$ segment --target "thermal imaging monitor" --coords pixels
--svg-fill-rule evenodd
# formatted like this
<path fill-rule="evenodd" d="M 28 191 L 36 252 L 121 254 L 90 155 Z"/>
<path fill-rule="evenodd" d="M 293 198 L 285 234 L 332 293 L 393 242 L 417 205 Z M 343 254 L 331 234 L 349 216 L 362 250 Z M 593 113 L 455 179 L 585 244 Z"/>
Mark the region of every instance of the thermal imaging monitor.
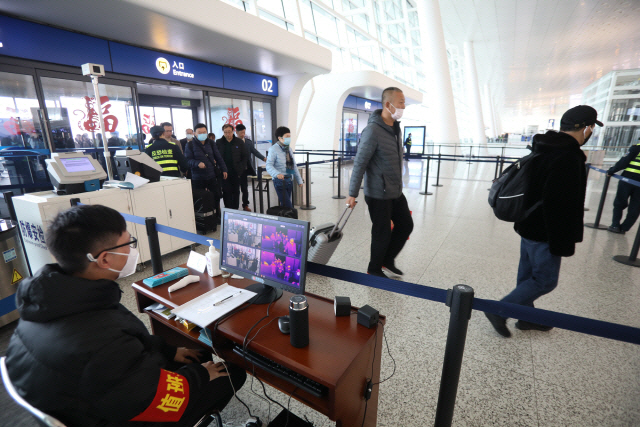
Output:
<path fill-rule="evenodd" d="M 235 210 L 224 208 L 222 212 L 221 246 L 220 269 L 236 274 L 256 282 L 247 289 L 259 294 L 254 304 L 265 304 L 279 298 L 284 290 L 297 294 L 303 294 L 305 286 L 309 225 L 306 221 Z"/>

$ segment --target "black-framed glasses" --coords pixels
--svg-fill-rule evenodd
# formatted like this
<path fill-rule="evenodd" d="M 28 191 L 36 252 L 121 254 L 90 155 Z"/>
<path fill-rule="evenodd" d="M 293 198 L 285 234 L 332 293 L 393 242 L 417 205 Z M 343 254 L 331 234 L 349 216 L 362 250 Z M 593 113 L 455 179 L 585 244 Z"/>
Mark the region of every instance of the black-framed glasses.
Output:
<path fill-rule="evenodd" d="M 90 261 L 96 261 L 98 257 L 99 257 L 101 253 L 113 250 L 122 247 L 129 246 L 134 249 L 137 248 L 137 244 L 138 242 L 136 238 L 132 236 L 131 237 L 132 240 L 126 243 L 109 248 L 102 250 L 95 256 L 94 258 L 92 254 L 88 253 L 87 256 Z"/>

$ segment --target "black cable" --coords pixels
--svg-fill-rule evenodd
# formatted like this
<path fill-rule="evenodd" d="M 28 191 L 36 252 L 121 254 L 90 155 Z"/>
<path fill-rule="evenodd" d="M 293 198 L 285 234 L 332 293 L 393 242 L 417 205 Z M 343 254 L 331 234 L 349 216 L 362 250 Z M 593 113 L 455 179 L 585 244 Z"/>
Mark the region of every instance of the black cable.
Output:
<path fill-rule="evenodd" d="M 287 415 L 286 422 L 284 427 L 287 427 L 289 419 L 290 409 L 290 405 L 291 399 L 293 395 L 298 388 L 297 386 L 296 386 L 289 396 L 287 407 Z"/>
<path fill-rule="evenodd" d="M 378 385 L 383 383 L 388 380 L 395 375 L 396 369 L 396 364 L 395 360 L 391 354 L 390 352 L 390 348 L 388 344 L 388 342 L 386 338 L 386 334 L 384 329 L 384 325 L 379 320 L 379 322 L 383 327 L 383 338 L 384 338 L 388 353 L 391 358 L 393 362 L 393 370 L 390 376 L 372 385 Z"/>

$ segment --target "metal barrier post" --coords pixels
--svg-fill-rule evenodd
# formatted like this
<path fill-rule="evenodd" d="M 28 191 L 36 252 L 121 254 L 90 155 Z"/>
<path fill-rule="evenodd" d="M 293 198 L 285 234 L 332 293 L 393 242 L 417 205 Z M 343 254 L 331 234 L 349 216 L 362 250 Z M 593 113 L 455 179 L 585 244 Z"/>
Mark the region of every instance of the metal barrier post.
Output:
<path fill-rule="evenodd" d="M 158 233 L 156 229 L 156 217 L 146 217 L 145 220 L 146 230 L 148 237 L 153 274 L 155 275 L 163 272 L 163 268 L 162 263 L 161 254 L 158 236 Z"/>
<path fill-rule="evenodd" d="M 468 325 L 471 314 L 474 295 L 474 290 L 466 285 L 456 285 L 453 289 L 448 291 L 446 304 L 450 307 L 450 319 L 444 358 L 435 422 L 435 427 L 451 427 L 453 415 L 465 344 Z"/>
<path fill-rule="evenodd" d="M 589 223 L 585 224 L 585 227 L 593 228 L 598 229 L 606 229 L 609 227 L 602 225 L 600 225 L 600 221 L 602 213 L 606 198 L 606 196 L 611 177 L 607 174 L 605 174 L 605 180 L 601 197 L 598 209 L 594 223 Z"/>
<path fill-rule="evenodd" d="M 433 193 L 427 191 L 428 189 L 429 168 L 430 162 L 430 156 L 427 156 L 427 164 L 425 182 L 425 187 L 424 191 L 423 191 L 418 194 L 425 195 L 432 195 Z"/>
<path fill-rule="evenodd" d="M 498 171 L 500 160 L 500 155 L 496 156 L 496 166 L 494 174 L 494 179 L 495 181 L 498 177 Z"/>
<path fill-rule="evenodd" d="M 500 164 L 499 175 L 502 175 L 504 166 L 504 156 L 502 156 L 500 160 Z"/>
<path fill-rule="evenodd" d="M 444 185 L 439 184 L 440 172 L 441 157 L 441 153 L 438 153 L 438 160 L 437 173 L 437 177 L 436 184 L 433 184 L 433 186 L 437 187 L 441 187 Z"/>
<path fill-rule="evenodd" d="M 338 192 L 337 196 L 332 196 L 333 199 L 344 199 L 347 197 L 341 195 L 341 161 L 342 157 L 341 156 L 337 158 L 338 162 Z"/>
<path fill-rule="evenodd" d="M 14 195 L 13 191 L 8 191 L 3 194 L 5 203 L 6 203 L 8 210 L 9 216 L 12 221 L 17 221 L 17 219 L 14 206 L 12 199 Z"/>
<path fill-rule="evenodd" d="M 314 206 L 310 205 L 310 187 L 311 181 L 309 163 L 309 152 L 306 152 L 307 156 L 305 167 L 305 178 L 306 200 L 306 204 L 299 207 L 302 210 L 312 210 L 317 208 Z"/>
<path fill-rule="evenodd" d="M 264 169 L 261 165 L 258 168 L 258 180 L 259 196 L 260 214 L 264 213 L 264 206 L 263 193 L 262 180 L 262 176 Z"/>
<path fill-rule="evenodd" d="M 332 175 L 329 177 L 332 178 L 337 178 L 337 177 L 335 173 L 335 150 L 332 150 Z"/>
<path fill-rule="evenodd" d="M 637 259 L 638 253 L 640 249 L 640 227 L 639 227 L 635 237 L 631 252 L 629 256 L 621 255 L 614 256 L 612 259 L 623 264 L 632 266 L 636 267 L 640 267 L 640 260 Z"/>

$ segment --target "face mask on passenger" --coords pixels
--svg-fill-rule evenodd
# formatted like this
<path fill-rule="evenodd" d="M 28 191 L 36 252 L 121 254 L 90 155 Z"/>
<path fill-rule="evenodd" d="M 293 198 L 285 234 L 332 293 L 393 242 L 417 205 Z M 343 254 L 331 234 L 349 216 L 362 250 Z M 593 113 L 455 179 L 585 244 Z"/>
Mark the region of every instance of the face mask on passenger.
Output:
<path fill-rule="evenodd" d="M 203 133 L 204 134 L 199 134 L 197 135 L 197 139 L 200 141 L 205 141 L 207 138 L 207 134 Z"/>
<path fill-rule="evenodd" d="M 283 139 L 283 144 L 287 146 L 290 145 L 291 139 L 290 137 L 286 137 L 284 138 Z"/>
<path fill-rule="evenodd" d="M 404 109 L 399 109 L 394 106 L 391 103 L 389 104 L 395 108 L 395 113 L 392 113 L 391 112 L 391 110 L 387 108 L 387 109 L 391 115 L 391 117 L 395 120 L 399 120 L 401 119 L 403 115 Z"/>
<path fill-rule="evenodd" d="M 193 138 L 193 134 L 187 134 L 186 137 L 187 140 L 191 140 Z"/>

